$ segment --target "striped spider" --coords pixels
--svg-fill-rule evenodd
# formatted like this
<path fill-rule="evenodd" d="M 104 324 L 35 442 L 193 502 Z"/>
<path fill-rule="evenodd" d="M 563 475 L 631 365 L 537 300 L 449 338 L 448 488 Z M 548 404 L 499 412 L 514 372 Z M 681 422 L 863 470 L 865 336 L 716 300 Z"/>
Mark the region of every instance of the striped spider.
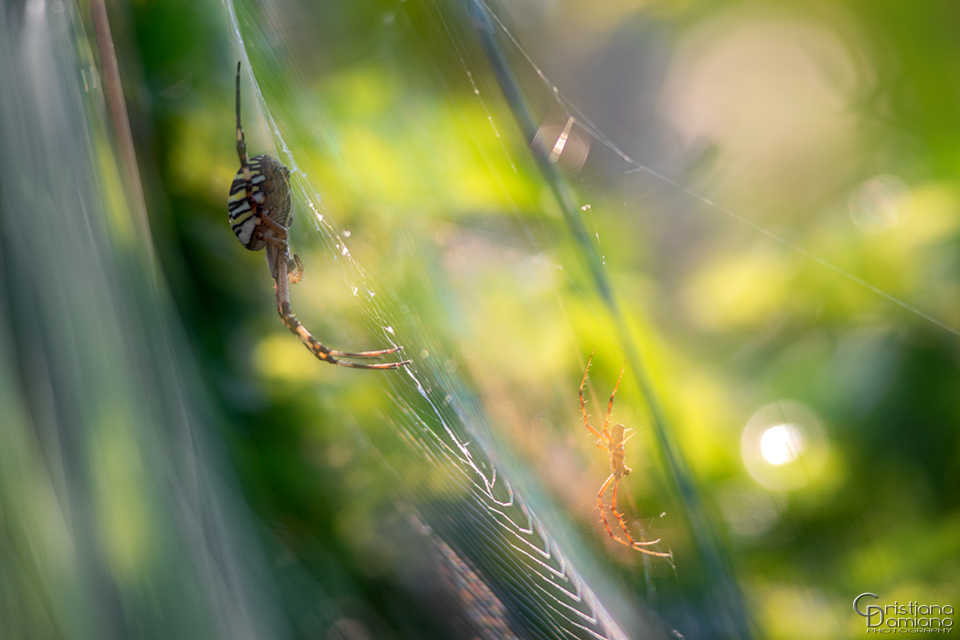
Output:
<path fill-rule="evenodd" d="M 370 369 L 397 369 L 412 362 L 408 360 L 386 363 L 355 363 L 339 358 L 371 358 L 399 352 L 402 347 L 371 351 L 347 352 L 330 349 L 314 338 L 292 313 L 290 305 L 289 284 L 298 283 L 304 271 L 299 256 L 290 253 L 288 232 L 292 219 L 288 168 L 269 155 L 261 154 L 248 160 L 243 130 L 241 126 L 240 65 L 238 61 L 236 80 L 236 122 L 237 150 L 241 167 L 231 185 L 228 200 L 228 214 L 232 229 L 243 246 L 252 251 L 266 250 L 267 262 L 276 285 L 278 311 L 284 326 L 298 337 L 308 350 L 321 361 L 347 367 Z"/>
<path fill-rule="evenodd" d="M 654 556 L 672 558 L 672 554 L 650 550 L 645 547 L 659 543 L 660 538 L 650 541 L 635 541 L 632 537 L 622 515 L 617 509 L 617 500 L 621 479 L 632 471 L 625 463 L 625 444 L 635 433 L 625 437 L 626 427 L 622 424 L 616 424 L 608 430 L 615 395 L 621 381 L 626 365 L 623 366 L 610 398 L 602 432 L 590 425 L 585 407 L 584 391 L 593 355 L 591 351 L 579 390 L 579 396 L 583 420 L 587 429 L 599 438 L 595 446 L 609 453 L 611 474 L 602 485 L 597 495 L 597 504 L 607 532 L 612 539 L 645 554 Z M 603 497 L 612 482 L 613 487 L 611 501 L 609 506 L 610 510 L 616 517 L 626 539 L 616 536 L 608 523 L 603 504 Z"/>

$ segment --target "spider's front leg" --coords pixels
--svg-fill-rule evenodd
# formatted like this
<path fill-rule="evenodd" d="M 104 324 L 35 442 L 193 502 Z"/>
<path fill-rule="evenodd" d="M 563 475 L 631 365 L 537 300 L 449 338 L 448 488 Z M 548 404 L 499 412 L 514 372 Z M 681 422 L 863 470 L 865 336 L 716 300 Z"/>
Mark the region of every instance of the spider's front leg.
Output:
<path fill-rule="evenodd" d="M 392 354 L 400 351 L 402 347 L 394 347 L 381 350 L 357 352 L 347 352 L 330 349 L 315 338 L 299 321 L 291 310 L 288 283 L 291 275 L 288 270 L 292 261 L 299 265 L 299 257 L 294 262 L 287 254 L 277 260 L 276 284 L 278 311 L 284 325 L 299 338 L 306 348 L 320 360 L 341 366 L 355 368 L 384 370 L 400 368 L 411 363 L 410 360 L 385 363 L 353 363 L 339 358 L 369 358 Z"/>
<path fill-rule="evenodd" d="M 609 443 L 611 440 L 609 433 L 605 426 L 602 433 L 589 424 L 588 416 L 585 408 L 584 391 L 589 370 L 592 360 L 593 350 L 589 357 L 579 389 L 579 400 L 581 405 L 581 409 L 583 421 L 587 429 L 599 438 L 601 441 Z M 606 449 L 609 447 L 600 447 Z"/>
<path fill-rule="evenodd" d="M 611 394 L 608 405 L 608 409 L 606 415 L 603 428 L 604 433 L 608 433 L 608 427 L 614 402 L 615 395 L 625 372 L 626 362 L 622 367 L 616 383 Z"/>
<path fill-rule="evenodd" d="M 259 216 L 260 205 L 253 197 L 253 186 L 252 179 L 245 142 L 245 136 L 241 124 L 241 96 L 240 91 L 241 77 L 240 73 L 241 69 L 241 62 L 238 61 L 236 79 L 236 125 L 237 151 L 245 184 L 245 198 L 255 216 Z"/>

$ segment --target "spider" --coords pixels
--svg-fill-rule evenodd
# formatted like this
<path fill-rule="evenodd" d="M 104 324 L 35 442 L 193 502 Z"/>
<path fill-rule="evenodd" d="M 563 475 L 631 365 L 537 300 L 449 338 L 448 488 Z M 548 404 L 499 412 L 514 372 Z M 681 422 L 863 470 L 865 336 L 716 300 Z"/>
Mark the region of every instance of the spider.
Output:
<path fill-rule="evenodd" d="M 314 338 L 291 311 L 288 284 L 296 284 L 302 276 L 303 268 L 299 257 L 289 251 L 288 230 L 292 221 L 289 170 L 276 159 L 266 154 L 258 155 L 248 160 L 243 129 L 241 125 L 240 62 L 238 62 L 236 80 L 236 124 L 237 150 L 241 167 L 231 185 L 228 200 L 228 214 L 232 229 L 243 246 L 252 251 L 266 250 L 267 262 L 276 284 L 278 312 L 285 327 L 297 336 L 310 352 L 323 362 L 348 367 L 370 369 L 397 369 L 412 362 L 408 360 L 397 362 L 368 364 L 346 361 L 339 358 L 371 358 L 399 352 L 402 347 L 360 352 L 347 352 L 330 349 Z"/>
<path fill-rule="evenodd" d="M 587 429 L 599 438 L 596 443 L 597 447 L 609 453 L 611 474 L 602 485 L 597 495 L 597 504 L 607 532 L 612 539 L 645 554 L 654 556 L 672 558 L 672 554 L 650 550 L 645 547 L 659 543 L 660 539 L 649 541 L 634 541 L 621 514 L 617 509 L 617 499 L 621 479 L 632 471 L 625 463 L 625 444 L 634 434 L 624 437 L 626 429 L 624 425 L 618 423 L 608 430 L 615 395 L 621 381 L 626 365 L 623 366 L 610 398 L 602 432 L 591 426 L 588 420 L 583 393 L 593 355 L 591 351 L 580 386 L 579 395 L 583 420 Z M 609 508 L 616 517 L 626 539 L 615 535 L 609 524 L 604 510 L 603 497 L 612 482 L 612 497 Z"/>

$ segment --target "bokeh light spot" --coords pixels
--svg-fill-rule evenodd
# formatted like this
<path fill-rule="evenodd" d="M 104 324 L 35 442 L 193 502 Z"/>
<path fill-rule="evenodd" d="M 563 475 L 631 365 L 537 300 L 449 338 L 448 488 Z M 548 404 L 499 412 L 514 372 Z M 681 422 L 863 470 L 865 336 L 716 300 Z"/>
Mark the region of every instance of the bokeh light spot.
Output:
<path fill-rule="evenodd" d="M 752 416 L 744 429 L 741 439 L 741 455 L 748 472 L 764 488 L 776 491 L 795 490 L 809 485 L 821 476 L 828 458 L 829 449 L 820 417 L 807 406 L 791 400 L 781 400 L 763 407 Z"/>
<path fill-rule="evenodd" d="M 762 434 L 760 445 L 763 456 L 769 463 L 777 466 L 786 464 L 797 459 L 801 452 L 804 445 L 802 436 L 799 430 L 791 424 L 781 424 L 769 428 Z"/>

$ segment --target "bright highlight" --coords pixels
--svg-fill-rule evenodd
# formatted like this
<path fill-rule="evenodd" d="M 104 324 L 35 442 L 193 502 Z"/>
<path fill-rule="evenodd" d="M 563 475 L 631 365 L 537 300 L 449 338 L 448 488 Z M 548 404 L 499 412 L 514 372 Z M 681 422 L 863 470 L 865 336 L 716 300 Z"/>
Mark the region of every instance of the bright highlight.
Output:
<path fill-rule="evenodd" d="M 762 435 L 760 445 L 762 455 L 770 464 L 778 466 L 792 462 L 798 458 L 804 447 L 803 437 L 799 430 L 792 424 L 781 424 L 769 428 Z"/>

